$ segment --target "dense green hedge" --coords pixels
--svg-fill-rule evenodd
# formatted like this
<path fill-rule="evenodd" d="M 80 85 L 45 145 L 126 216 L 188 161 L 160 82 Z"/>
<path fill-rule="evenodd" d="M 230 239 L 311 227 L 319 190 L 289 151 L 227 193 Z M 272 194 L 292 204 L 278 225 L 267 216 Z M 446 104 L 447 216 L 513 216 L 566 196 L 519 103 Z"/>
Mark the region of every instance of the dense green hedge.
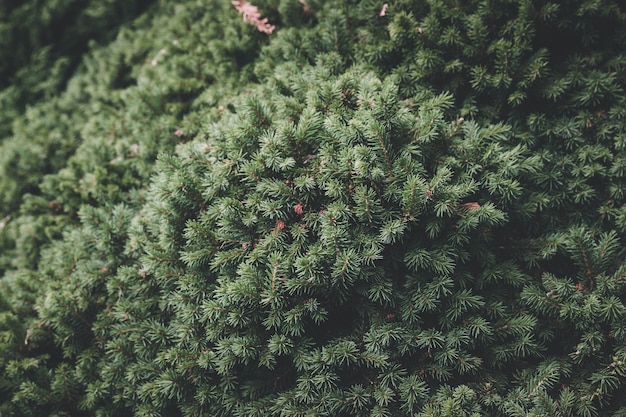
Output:
<path fill-rule="evenodd" d="M 152 0 L 107 0 L 87 1 L 67 0 L 25 1 L 5 0 L 0 6 L 0 136 L 10 135 L 11 121 L 30 104 L 49 99 L 65 88 L 66 83 L 79 63 L 82 55 L 87 51 L 90 43 L 109 43 L 119 26 L 129 21 L 145 10 Z"/>
<path fill-rule="evenodd" d="M 0 415 L 109 416 L 626 416 L 626 249 L 626 11 L 617 1 L 417 1 L 379 2 L 263 0 L 253 3 L 276 29 L 262 33 L 228 1 L 155 2 L 130 23 L 123 20 L 144 9 L 148 2 L 90 4 L 82 9 L 74 2 L 56 2 L 29 27 L 3 19 L 4 33 L 31 33 L 29 43 L 2 41 L 34 52 L 43 46 L 40 35 L 52 29 L 57 15 L 74 23 L 47 48 L 57 60 L 82 59 L 70 72 L 30 65 L 19 48 L 6 52 L 18 60 L 0 67 L 0 72 L 15 75 L 3 88 L 0 102 L 8 108 L 0 134 Z M 114 40 L 105 34 L 82 55 L 85 40 L 96 35 L 88 16 L 106 17 L 99 27 L 116 29 Z M 39 5 L 33 0 L 21 6 L 7 3 L 1 16 L 15 16 Z M 125 6 L 118 24 L 110 20 Z M 51 86 L 42 96 L 34 86 Z"/>

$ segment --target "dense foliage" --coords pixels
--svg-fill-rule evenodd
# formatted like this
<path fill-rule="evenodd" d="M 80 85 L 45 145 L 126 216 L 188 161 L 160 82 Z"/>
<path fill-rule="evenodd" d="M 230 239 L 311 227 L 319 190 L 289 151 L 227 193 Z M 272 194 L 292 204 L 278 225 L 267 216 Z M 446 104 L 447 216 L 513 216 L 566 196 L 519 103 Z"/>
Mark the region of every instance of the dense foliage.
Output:
<path fill-rule="evenodd" d="M 29 1 L 4 0 L 0 6 L 0 135 L 4 136 L 10 133 L 11 122 L 27 105 L 38 101 L 47 100 L 62 90 L 91 42 L 109 42 L 117 27 L 121 24 L 130 20 L 144 10 L 153 1 L 147 0 L 96 0 L 87 1 L 65 0 Z"/>
<path fill-rule="evenodd" d="M 18 416 L 546 416 L 626 416 L 626 10 L 616 1 L 400 1 L 384 5 L 378 2 L 262 0 L 246 7 L 225 1 L 133 2 L 49 2 L 49 15 L 28 26 L 13 18 L 40 4 L 33 0 L 21 6 L 8 1 L 1 11 L 3 33 L 31 34 L 26 44 L 0 36 L 12 48 L 0 71 L 14 78 L 1 86 L 0 202 L 0 415 Z M 59 18 L 74 22 L 48 46 L 41 42 Z M 52 55 L 43 65 L 28 63 L 24 51 Z M 132 21 L 111 21 L 122 6 Z M 104 17 L 98 30 L 88 16 Z M 98 43 L 85 41 L 104 29 Z"/>

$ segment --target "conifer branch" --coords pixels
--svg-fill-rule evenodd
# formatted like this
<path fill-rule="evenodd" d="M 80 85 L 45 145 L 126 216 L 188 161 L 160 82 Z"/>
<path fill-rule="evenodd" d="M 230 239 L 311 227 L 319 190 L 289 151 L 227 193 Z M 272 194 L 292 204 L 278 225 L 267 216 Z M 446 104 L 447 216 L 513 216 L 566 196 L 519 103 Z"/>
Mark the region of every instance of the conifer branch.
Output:
<path fill-rule="evenodd" d="M 386 164 L 388 172 L 388 177 L 393 177 L 393 169 L 390 157 L 387 148 L 384 143 L 382 136 L 381 137 L 380 132 L 376 131 L 375 135 L 381 148 L 382 149 Z"/>

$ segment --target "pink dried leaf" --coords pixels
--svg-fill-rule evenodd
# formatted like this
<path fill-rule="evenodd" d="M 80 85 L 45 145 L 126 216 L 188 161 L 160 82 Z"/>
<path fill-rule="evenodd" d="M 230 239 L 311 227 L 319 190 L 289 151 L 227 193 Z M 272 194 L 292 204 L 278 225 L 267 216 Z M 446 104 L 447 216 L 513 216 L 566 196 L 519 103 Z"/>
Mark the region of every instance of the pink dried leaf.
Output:
<path fill-rule="evenodd" d="M 379 17 L 382 17 L 386 15 L 386 11 L 388 7 L 388 4 L 386 3 L 384 3 L 379 13 Z"/>
<path fill-rule="evenodd" d="M 263 33 L 270 34 L 274 31 L 275 25 L 270 25 L 267 18 L 263 18 L 257 7 L 252 4 L 245 1 L 246 0 L 237 1 L 239 0 L 234 0 L 230 3 L 235 7 L 237 11 L 243 15 L 244 22 L 249 22 L 256 26 L 257 30 Z"/>

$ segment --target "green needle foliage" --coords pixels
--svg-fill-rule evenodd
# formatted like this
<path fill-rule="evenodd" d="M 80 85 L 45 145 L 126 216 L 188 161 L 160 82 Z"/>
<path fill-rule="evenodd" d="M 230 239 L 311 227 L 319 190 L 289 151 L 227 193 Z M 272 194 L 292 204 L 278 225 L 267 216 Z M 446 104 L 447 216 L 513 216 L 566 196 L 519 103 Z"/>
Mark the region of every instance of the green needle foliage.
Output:
<path fill-rule="evenodd" d="M 0 141 L 0 416 L 221 416 L 225 417 L 402 416 L 626 416 L 626 10 L 617 1 L 400 1 L 386 5 L 375 2 L 267 0 L 250 4 L 209 1 L 156 2 L 128 25 L 121 22 L 113 41 L 91 46 L 65 85 L 59 86 L 54 70 L 36 80 L 54 82 L 55 93 L 11 112 L 11 128 Z"/>

